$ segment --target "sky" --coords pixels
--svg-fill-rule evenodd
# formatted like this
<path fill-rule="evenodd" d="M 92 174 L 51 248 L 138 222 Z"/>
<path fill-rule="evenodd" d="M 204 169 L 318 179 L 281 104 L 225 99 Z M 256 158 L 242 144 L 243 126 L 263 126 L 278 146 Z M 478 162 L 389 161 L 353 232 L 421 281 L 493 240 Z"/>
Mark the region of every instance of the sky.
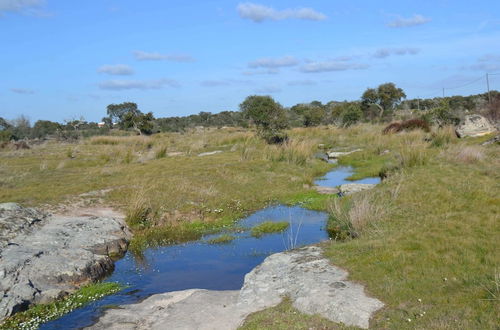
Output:
<path fill-rule="evenodd" d="M 358 99 L 365 89 L 387 82 L 393 82 L 404 90 L 409 98 L 427 98 L 444 95 L 467 95 L 486 92 L 486 74 L 489 73 L 490 89 L 500 89 L 500 1 L 429 0 L 411 1 L 398 0 L 374 1 L 347 0 L 301 1 L 257 0 L 253 2 L 221 0 L 187 1 L 167 0 L 94 0 L 78 1 L 56 0 L 0 0 L 0 116 L 11 120 L 22 114 L 34 121 L 41 119 L 61 121 L 83 117 L 90 121 L 100 121 L 106 114 L 106 106 L 112 103 L 136 102 L 144 113 L 152 111 L 156 117 L 181 116 L 207 111 L 214 113 L 227 110 L 238 110 L 238 106 L 248 95 L 269 95 L 285 106 L 317 100 L 322 102 Z"/>

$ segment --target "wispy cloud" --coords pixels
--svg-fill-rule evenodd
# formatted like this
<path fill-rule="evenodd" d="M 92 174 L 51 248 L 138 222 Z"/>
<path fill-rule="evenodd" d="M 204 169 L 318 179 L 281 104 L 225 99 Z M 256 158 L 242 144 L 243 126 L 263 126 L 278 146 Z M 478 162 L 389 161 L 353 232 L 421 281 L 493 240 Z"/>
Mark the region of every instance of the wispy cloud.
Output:
<path fill-rule="evenodd" d="M 276 86 L 266 86 L 255 89 L 256 94 L 257 93 L 264 94 L 270 94 L 277 93 L 282 91 L 281 88 L 280 88 Z"/>
<path fill-rule="evenodd" d="M 35 92 L 35 91 L 31 89 L 21 88 L 10 88 L 10 91 L 17 94 L 22 94 L 27 95 L 34 94 Z"/>
<path fill-rule="evenodd" d="M 382 48 L 377 50 L 373 55 L 373 57 L 378 58 L 384 58 L 388 57 L 392 55 L 400 55 L 398 56 L 407 55 L 415 55 L 419 53 L 421 49 L 410 47 L 405 47 L 401 48 Z"/>
<path fill-rule="evenodd" d="M 475 64 L 467 66 L 462 67 L 461 69 L 465 69 L 488 72 L 499 71 L 500 71 L 500 55 L 494 54 L 487 54 L 478 58 Z"/>
<path fill-rule="evenodd" d="M 180 85 L 177 81 L 169 79 L 162 79 L 158 80 L 110 80 L 99 83 L 99 88 L 107 90 L 125 90 L 136 89 L 143 90 L 160 89 L 164 87 L 179 87 Z"/>
<path fill-rule="evenodd" d="M 255 70 L 247 71 L 242 72 L 242 74 L 247 76 L 262 75 L 272 75 L 280 73 L 280 70 L 276 68 L 270 68 L 268 69 Z"/>
<path fill-rule="evenodd" d="M 416 26 L 425 24 L 431 21 L 431 19 L 423 16 L 424 15 L 415 14 L 414 16 L 406 18 L 400 16 L 394 20 L 388 23 L 389 28 L 390 27 L 396 28 L 409 27 Z"/>
<path fill-rule="evenodd" d="M 213 87 L 226 86 L 230 85 L 230 83 L 229 81 L 219 80 L 205 80 L 200 83 L 201 86 L 206 87 Z"/>
<path fill-rule="evenodd" d="M 114 65 L 104 65 L 98 68 L 97 72 L 102 73 L 104 73 L 112 75 L 132 75 L 134 72 L 132 68 L 130 66 L 122 64 L 118 64 Z"/>
<path fill-rule="evenodd" d="M 140 61 L 161 61 L 184 62 L 193 62 L 196 60 L 192 56 L 185 54 L 163 54 L 156 52 L 133 51 L 133 53 L 135 58 Z"/>
<path fill-rule="evenodd" d="M 356 63 L 351 63 L 343 61 L 326 61 L 322 62 L 311 62 L 304 65 L 299 70 L 306 73 L 315 73 L 336 71 L 359 70 L 366 69 L 370 66 L 366 64 Z"/>
<path fill-rule="evenodd" d="M 298 60 L 291 56 L 283 56 L 285 57 L 275 58 L 261 58 L 251 62 L 247 65 L 251 68 L 273 68 L 288 67 L 297 65 L 299 62 Z"/>
<path fill-rule="evenodd" d="M 50 13 L 44 11 L 42 8 L 46 1 L 43 0 L 0 0 L 0 16 L 1 18 L 3 13 L 14 13 L 30 15 L 42 17 L 46 17 L 51 16 Z"/>
<path fill-rule="evenodd" d="M 289 81 L 287 85 L 290 86 L 311 86 L 316 85 L 318 84 L 314 81 L 310 80 L 292 80 L 294 81 Z"/>
<path fill-rule="evenodd" d="M 275 20 L 273 21 L 288 19 L 298 19 L 318 21 L 324 20 L 328 17 L 326 15 L 311 8 L 303 8 L 276 10 L 276 9 L 259 4 L 248 2 L 246 3 L 241 3 L 237 6 L 237 10 L 240 16 L 245 19 L 249 19 L 255 22 L 262 22 L 266 20 Z"/>

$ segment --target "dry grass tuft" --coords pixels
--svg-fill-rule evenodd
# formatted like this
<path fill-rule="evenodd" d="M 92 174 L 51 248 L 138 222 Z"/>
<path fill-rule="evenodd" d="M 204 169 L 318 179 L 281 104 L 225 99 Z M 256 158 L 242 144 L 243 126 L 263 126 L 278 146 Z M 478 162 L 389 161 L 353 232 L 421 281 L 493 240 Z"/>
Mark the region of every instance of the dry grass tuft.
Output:
<path fill-rule="evenodd" d="M 466 164 L 472 164 L 477 163 L 485 159 L 485 153 L 483 148 L 479 146 L 466 146 L 464 147 L 451 149 L 450 153 L 452 158 L 455 162 Z"/>

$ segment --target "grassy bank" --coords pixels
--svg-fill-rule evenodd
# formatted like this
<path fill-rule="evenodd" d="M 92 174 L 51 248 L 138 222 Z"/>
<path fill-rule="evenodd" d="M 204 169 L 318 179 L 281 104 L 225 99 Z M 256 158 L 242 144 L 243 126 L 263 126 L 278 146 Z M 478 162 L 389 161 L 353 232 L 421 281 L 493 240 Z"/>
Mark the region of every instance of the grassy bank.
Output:
<path fill-rule="evenodd" d="M 342 159 L 341 164 L 356 166 L 355 178 L 377 175 L 382 171 L 388 178 L 374 190 L 340 200 L 328 199 L 325 206 L 331 214 L 330 224 L 343 223 L 345 235 L 338 240 L 323 244 L 326 254 L 334 264 L 349 269 L 350 279 L 364 284 L 368 293 L 386 302 L 386 307 L 375 315 L 371 323 L 373 329 L 497 329 L 500 322 L 500 250 L 497 245 L 500 234 L 500 207 L 500 154 L 498 145 L 479 146 L 488 137 L 458 140 L 449 129 L 436 130 L 432 135 L 417 132 L 383 136 L 374 129 L 359 127 L 343 135 L 338 143 L 363 148 L 362 152 L 352 154 Z M 269 325 L 269 315 L 278 320 L 278 327 L 293 321 L 297 314 L 284 313 L 281 307 L 257 313 L 248 321 L 249 328 L 276 328 L 276 324 Z M 303 134 L 316 134 L 312 131 Z"/>

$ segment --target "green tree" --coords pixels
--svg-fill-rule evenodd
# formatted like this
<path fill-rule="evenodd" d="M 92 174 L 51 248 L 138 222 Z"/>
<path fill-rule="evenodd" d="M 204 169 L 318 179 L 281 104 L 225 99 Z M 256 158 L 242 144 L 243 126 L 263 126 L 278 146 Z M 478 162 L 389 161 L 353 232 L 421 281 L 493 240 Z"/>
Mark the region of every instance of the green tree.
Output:
<path fill-rule="evenodd" d="M 282 130 L 287 129 L 288 125 L 286 113 L 282 106 L 269 96 L 261 96 L 253 95 L 247 97 L 240 105 L 240 110 L 246 118 L 250 119 L 256 126 L 258 130 L 258 134 L 262 137 L 269 143 L 281 143 L 287 139 L 287 134 Z"/>
<path fill-rule="evenodd" d="M 59 123 L 46 120 L 39 120 L 33 125 L 32 136 L 35 138 L 43 138 L 49 135 L 53 135 L 57 133 L 62 130 L 62 126 Z"/>
<path fill-rule="evenodd" d="M 129 112 L 124 114 L 122 118 L 121 124 L 124 129 L 133 129 L 141 135 L 146 134 L 144 135 L 149 135 L 153 133 L 154 123 L 154 117 L 152 112 L 144 114 L 140 112 L 139 113 Z"/>
<path fill-rule="evenodd" d="M 343 110 L 341 114 L 342 122 L 343 127 L 348 127 L 360 121 L 362 118 L 363 114 L 360 105 L 355 103 L 351 103 L 345 105 Z"/>
<path fill-rule="evenodd" d="M 138 115 L 141 113 L 136 103 L 130 102 L 122 102 L 124 103 L 116 104 L 111 104 L 107 106 L 107 112 L 108 116 L 112 119 L 113 122 L 121 122 L 126 114 Z"/>
<path fill-rule="evenodd" d="M 376 89 L 372 88 L 368 88 L 363 94 L 361 98 L 362 102 L 362 109 L 366 117 L 370 119 L 377 117 L 380 119 L 385 115 L 391 114 L 395 107 L 400 103 L 402 99 L 406 98 L 406 95 L 402 89 L 397 87 L 394 83 L 386 83 L 378 86 Z"/>

